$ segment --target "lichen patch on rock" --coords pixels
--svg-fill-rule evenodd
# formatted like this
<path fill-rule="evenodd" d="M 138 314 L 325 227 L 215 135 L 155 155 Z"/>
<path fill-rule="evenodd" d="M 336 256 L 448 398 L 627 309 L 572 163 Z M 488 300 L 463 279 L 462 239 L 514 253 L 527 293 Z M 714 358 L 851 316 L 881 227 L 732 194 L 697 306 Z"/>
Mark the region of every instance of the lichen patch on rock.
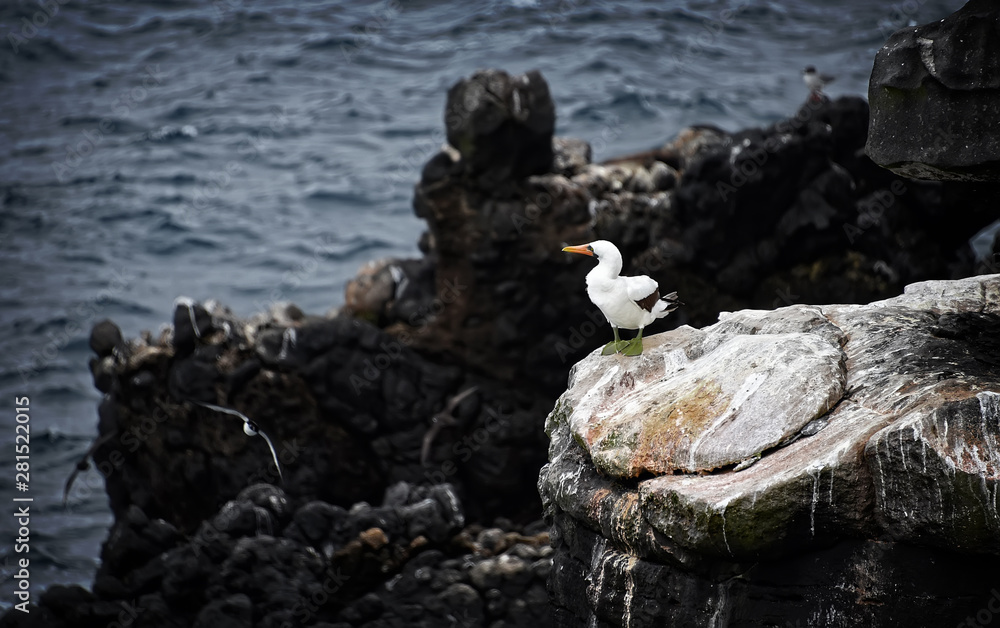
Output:
<path fill-rule="evenodd" d="M 668 333 L 640 359 L 592 354 L 576 367 L 575 385 L 563 397 L 574 409 L 570 417 L 571 432 L 583 442 L 600 471 L 616 477 L 637 477 L 641 475 L 706 472 L 736 464 L 793 438 L 804 426 L 833 407 L 844 393 L 845 377 L 841 350 L 820 336 L 800 332 L 755 334 L 742 333 L 729 322 L 700 331 L 685 327 Z"/>

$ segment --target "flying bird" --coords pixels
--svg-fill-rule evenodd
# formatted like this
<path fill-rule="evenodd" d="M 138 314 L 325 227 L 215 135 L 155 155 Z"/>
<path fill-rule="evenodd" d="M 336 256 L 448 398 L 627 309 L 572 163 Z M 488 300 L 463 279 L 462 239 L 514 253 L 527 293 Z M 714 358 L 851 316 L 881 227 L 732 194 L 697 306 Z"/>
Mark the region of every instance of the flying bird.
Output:
<path fill-rule="evenodd" d="M 236 410 L 194 400 L 189 398 L 190 402 L 199 406 L 218 412 L 223 413 L 240 418 L 244 422 L 243 429 L 244 433 L 249 436 L 259 435 L 264 439 L 270 450 L 275 465 L 279 475 L 279 479 L 283 482 L 283 477 L 281 468 L 276 451 L 270 438 L 259 427 L 256 423 L 246 416 Z"/>
<path fill-rule="evenodd" d="M 94 440 L 91 445 L 78 462 L 68 478 L 64 486 L 63 505 L 64 507 L 68 506 L 68 498 L 76 478 L 81 471 L 87 471 L 90 467 L 90 460 L 98 448 L 118 434 L 118 430 L 114 430 L 101 436 Z"/>
<path fill-rule="evenodd" d="M 562 251 L 582 254 L 596 258 L 599 264 L 587 274 L 586 280 L 588 296 L 604 315 L 614 330 L 614 340 L 606 345 L 602 351 L 602 356 L 620 352 L 630 356 L 642 355 L 642 335 L 644 327 L 658 319 L 664 317 L 681 305 L 675 291 L 661 298 L 656 281 L 645 275 L 630 277 L 621 277 L 622 258 L 618 248 L 609 241 L 598 240 L 588 244 L 564 247 Z M 621 341 L 618 328 L 629 329 L 638 329 L 638 335 L 630 341 Z"/>
<path fill-rule="evenodd" d="M 90 461 L 98 448 L 118 435 L 118 431 L 114 430 L 94 440 L 88 449 L 77 463 L 64 485 L 63 505 L 68 507 L 68 498 L 75 481 L 80 472 L 88 470 L 90 466 Z M 244 432 L 249 436 L 259 435 L 266 441 L 271 453 L 280 478 L 283 482 L 282 472 L 274 446 L 268 436 L 250 419 L 244 415 L 234 410 L 211 404 L 201 402 L 190 399 L 190 402 L 208 409 L 238 417 L 244 421 Z"/>
<path fill-rule="evenodd" d="M 478 390 L 478 386 L 472 386 L 450 399 L 446 404 L 445 408 L 431 417 L 431 426 L 427 431 L 423 439 L 421 451 L 421 465 L 426 466 L 430 457 L 430 450 L 437 435 L 444 427 L 454 426 L 458 424 L 458 419 L 455 417 L 454 412 L 462 402 L 466 398 Z"/>
<path fill-rule="evenodd" d="M 812 95 L 817 95 L 822 94 L 822 90 L 825 85 L 834 81 L 836 77 L 828 74 L 818 73 L 814 66 L 808 66 L 803 70 L 802 77 L 804 82 L 810 91 Z"/>

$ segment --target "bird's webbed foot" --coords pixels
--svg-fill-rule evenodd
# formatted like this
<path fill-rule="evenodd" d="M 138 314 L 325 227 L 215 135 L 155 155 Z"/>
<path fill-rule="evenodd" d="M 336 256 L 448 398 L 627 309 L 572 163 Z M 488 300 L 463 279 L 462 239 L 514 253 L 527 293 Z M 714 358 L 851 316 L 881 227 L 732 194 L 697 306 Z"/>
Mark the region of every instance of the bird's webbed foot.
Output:
<path fill-rule="evenodd" d="M 642 344 L 642 338 L 639 337 L 625 343 L 626 346 L 623 348 L 622 353 L 627 356 L 638 356 L 642 354 L 643 347 Z"/>
<path fill-rule="evenodd" d="M 602 355 L 610 355 L 623 352 L 630 343 L 627 341 L 618 340 L 607 343 L 602 351 Z"/>

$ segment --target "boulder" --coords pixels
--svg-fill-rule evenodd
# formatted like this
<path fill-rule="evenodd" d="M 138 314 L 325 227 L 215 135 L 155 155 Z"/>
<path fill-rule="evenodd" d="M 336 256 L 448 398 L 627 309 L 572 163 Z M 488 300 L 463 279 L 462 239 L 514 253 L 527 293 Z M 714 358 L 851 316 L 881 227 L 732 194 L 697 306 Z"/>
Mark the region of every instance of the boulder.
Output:
<path fill-rule="evenodd" d="M 648 338 L 642 357 L 590 355 L 573 367 L 568 388 L 545 423 L 551 439 L 550 462 L 541 473 L 538 487 L 555 528 L 556 564 L 549 587 L 567 625 L 614 625 L 610 618 L 636 613 L 629 626 L 653 626 L 665 619 L 687 626 L 709 626 L 728 615 L 733 625 L 762 626 L 804 620 L 815 626 L 955 625 L 1000 583 L 996 571 L 969 565 L 997 564 L 1000 546 L 1000 274 L 955 281 L 933 281 L 908 286 L 904 295 L 867 305 L 791 306 L 771 311 L 747 310 L 723 314 L 717 324 L 701 330 L 684 327 Z M 917 588 L 898 580 L 915 565 L 925 571 Z M 572 590 L 582 578 L 595 583 L 583 598 Z M 803 596 L 795 604 L 771 603 L 794 590 Z M 755 614 L 766 608 L 772 624 Z M 800 581 L 803 568 L 812 584 Z"/>
<path fill-rule="evenodd" d="M 575 409 L 569 420 L 572 436 L 585 444 L 597 468 L 606 475 L 630 479 L 646 474 L 663 475 L 681 471 L 691 473 L 713 471 L 755 457 L 793 438 L 809 422 L 825 414 L 844 396 L 844 353 L 816 334 L 793 331 L 739 335 L 721 342 L 710 327 L 707 333 L 684 327 L 688 335 L 666 349 L 658 345 L 634 361 L 613 365 L 600 361 L 585 361 L 572 371 L 568 393 L 558 402 Z"/>
<path fill-rule="evenodd" d="M 866 153 L 877 163 L 907 177 L 939 180 L 1000 181 L 1000 48 L 996 45 L 1000 34 L 1000 6 L 990 0 L 969 0 L 965 6 L 945 19 L 916 27 L 907 27 L 894 33 L 877 53 L 869 86 L 869 98 L 872 114 Z"/>
<path fill-rule="evenodd" d="M 96 354 L 98 358 L 104 358 L 112 355 L 113 350 L 123 342 L 123 337 L 121 331 L 118 326 L 108 319 L 104 319 L 95 324 L 91 332 L 89 339 L 89 345 L 92 351 Z"/>

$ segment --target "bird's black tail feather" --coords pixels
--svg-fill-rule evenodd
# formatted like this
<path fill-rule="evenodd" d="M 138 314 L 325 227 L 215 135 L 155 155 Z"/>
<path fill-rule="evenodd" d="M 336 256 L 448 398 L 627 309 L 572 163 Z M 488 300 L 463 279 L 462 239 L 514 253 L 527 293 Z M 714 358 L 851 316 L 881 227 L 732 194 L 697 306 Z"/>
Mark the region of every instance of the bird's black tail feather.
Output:
<path fill-rule="evenodd" d="M 664 314 L 669 313 L 675 310 L 680 306 L 684 305 L 686 304 L 679 300 L 677 292 L 672 292 L 659 299 L 667 305 L 664 310 Z"/>

